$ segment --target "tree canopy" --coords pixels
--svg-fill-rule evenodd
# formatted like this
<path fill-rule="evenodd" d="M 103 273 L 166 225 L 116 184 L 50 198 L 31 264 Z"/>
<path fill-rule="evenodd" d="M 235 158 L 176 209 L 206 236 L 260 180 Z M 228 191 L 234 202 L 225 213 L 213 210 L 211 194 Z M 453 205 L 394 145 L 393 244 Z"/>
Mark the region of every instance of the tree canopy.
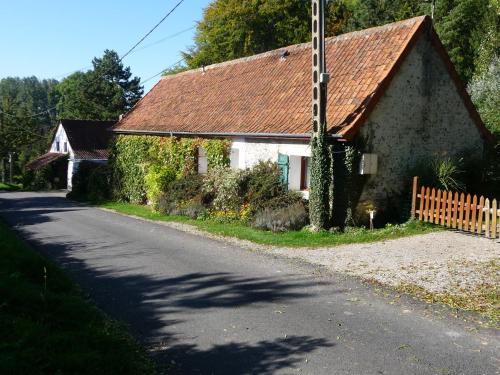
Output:
<path fill-rule="evenodd" d="M 4 160 L 10 152 L 15 153 L 15 158 L 18 162 L 14 172 L 18 172 L 18 167 L 22 166 L 30 159 L 44 150 L 47 146 L 51 128 L 55 122 L 55 111 L 46 111 L 55 105 L 54 89 L 57 84 L 57 80 L 40 80 L 36 77 L 18 78 L 9 77 L 0 80 L 0 159 Z M 0 170 L 3 170 L 3 163 L 0 163 Z"/>
<path fill-rule="evenodd" d="M 124 67 L 117 53 L 111 50 L 106 50 L 102 58 L 94 58 L 92 62 L 93 69 L 85 72 L 76 72 L 64 79 L 57 87 L 58 102 L 57 107 L 58 118 L 73 119 L 117 120 L 119 116 L 129 110 L 141 97 L 143 93 L 143 88 L 140 84 L 140 78 L 136 77 L 132 78 L 132 74 L 129 67 Z"/>

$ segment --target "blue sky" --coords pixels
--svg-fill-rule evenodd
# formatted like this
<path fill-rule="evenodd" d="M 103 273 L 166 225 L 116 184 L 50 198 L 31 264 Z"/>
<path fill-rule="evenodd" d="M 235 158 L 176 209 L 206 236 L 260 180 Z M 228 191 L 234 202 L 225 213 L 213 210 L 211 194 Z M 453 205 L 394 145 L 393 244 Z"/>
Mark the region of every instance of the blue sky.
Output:
<path fill-rule="evenodd" d="M 114 49 L 121 55 L 131 47 L 165 15 L 180 0 L 149 0 L 143 1 L 127 0 L 0 0 L 0 44 L 1 48 L 0 63 L 0 78 L 8 76 L 32 76 L 61 79 L 66 75 L 74 71 L 91 66 L 91 61 L 94 56 L 101 56 L 105 49 Z M 203 10 L 211 0 L 185 0 L 169 18 L 165 21 L 138 47 L 138 51 L 125 59 L 124 64 L 131 67 L 132 73 L 145 80 L 180 59 L 180 52 L 192 44 L 194 28 L 164 41 L 160 40 L 195 26 L 201 18 Z M 160 77 L 152 80 L 145 85 L 146 92 Z M 160 42 L 147 48 L 140 49 L 156 42 Z"/>

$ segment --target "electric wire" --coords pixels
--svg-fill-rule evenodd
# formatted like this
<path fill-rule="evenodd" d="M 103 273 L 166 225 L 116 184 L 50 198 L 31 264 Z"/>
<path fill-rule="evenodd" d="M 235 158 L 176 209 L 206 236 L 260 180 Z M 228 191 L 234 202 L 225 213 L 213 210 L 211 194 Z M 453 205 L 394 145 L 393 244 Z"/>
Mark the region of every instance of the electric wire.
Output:
<path fill-rule="evenodd" d="M 136 43 L 123 55 L 120 57 L 119 62 L 129 55 L 157 28 L 182 4 L 186 0 L 180 0 L 156 25 L 151 29 Z M 26 119 L 40 116 L 40 115 L 48 113 L 53 110 L 57 109 L 56 105 L 41 112 L 36 113 L 29 116 L 18 117 L 18 116 L 8 113 L 0 109 L 0 114 L 15 118 Z M 106 74 L 102 74 L 94 80 L 96 81 L 102 78 Z M 181 33 L 187 31 L 187 30 L 179 32 Z"/>

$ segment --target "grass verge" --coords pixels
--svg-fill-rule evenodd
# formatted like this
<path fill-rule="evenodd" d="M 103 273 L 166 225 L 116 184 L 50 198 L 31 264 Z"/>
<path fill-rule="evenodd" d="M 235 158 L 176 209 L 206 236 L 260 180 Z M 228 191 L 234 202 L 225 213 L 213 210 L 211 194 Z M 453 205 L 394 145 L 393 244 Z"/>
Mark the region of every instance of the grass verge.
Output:
<path fill-rule="evenodd" d="M 197 220 L 182 216 L 173 216 L 163 215 L 152 211 L 149 207 L 145 206 L 119 202 L 108 202 L 97 205 L 100 207 L 110 209 L 120 213 L 136 216 L 151 220 L 171 222 L 179 222 L 192 225 L 201 230 L 214 234 L 229 237 L 233 237 L 244 240 L 248 240 L 258 244 L 288 247 L 318 247 L 335 246 L 344 244 L 370 242 L 393 239 L 413 235 L 427 233 L 438 230 L 438 228 L 415 221 L 400 225 L 389 226 L 382 229 L 369 230 L 361 228 L 351 229 L 343 233 L 333 233 L 325 231 L 317 233 L 313 233 L 307 230 L 276 233 L 254 229 L 242 223 L 236 222 L 222 223 L 211 219 Z"/>
<path fill-rule="evenodd" d="M 0 191 L 4 190 L 5 191 L 16 191 L 21 189 L 21 187 L 20 185 L 5 183 L 0 182 Z"/>
<path fill-rule="evenodd" d="M 7 374 L 154 374 L 154 367 L 143 351 L 134 341 L 124 327 L 109 319 L 99 310 L 85 299 L 74 283 L 69 280 L 61 270 L 25 245 L 4 223 L 0 220 L 0 338 L 0 373 Z"/>

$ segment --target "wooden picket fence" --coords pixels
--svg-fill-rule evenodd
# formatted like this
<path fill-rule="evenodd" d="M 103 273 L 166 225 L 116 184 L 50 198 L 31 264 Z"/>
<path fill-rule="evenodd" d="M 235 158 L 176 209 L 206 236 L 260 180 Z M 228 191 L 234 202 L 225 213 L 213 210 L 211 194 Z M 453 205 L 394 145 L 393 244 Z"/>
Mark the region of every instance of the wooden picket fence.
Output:
<path fill-rule="evenodd" d="M 488 238 L 496 238 L 500 236 L 500 206 L 496 199 L 492 200 L 474 195 L 442 190 L 423 186 L 419 187 L 418 181 L 418 177 L 413 177 L 412 206 L 412 217 L 424 222 L 434 223 L 461 231 L 482 235 Z"/>

